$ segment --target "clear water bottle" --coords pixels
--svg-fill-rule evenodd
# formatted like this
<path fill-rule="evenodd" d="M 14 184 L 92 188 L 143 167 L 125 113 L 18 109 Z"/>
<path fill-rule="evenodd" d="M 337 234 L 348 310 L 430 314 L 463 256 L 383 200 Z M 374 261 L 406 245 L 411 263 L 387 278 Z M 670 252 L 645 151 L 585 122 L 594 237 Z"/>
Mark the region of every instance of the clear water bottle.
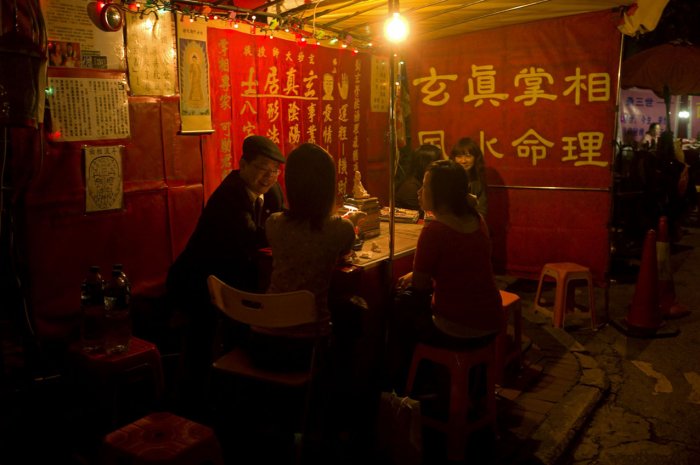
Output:
<path fill-rule="evenodd" d="M 130 282 L 126 274 L 124 273 L 123 268 L 123 264 L 117 263 L 118 264 L 113 264 L 113 270 L 117 270 L 120 271 L 121 276 L 124 280 L 126 284 L 127 292 L 128 295 L 131 296 L 131 293 Z"/>
<path fill-rule="evenodd" d="M 105 351 L 109 354 L 118 354 L 127 352 L 132 334 L 130 310 L 130 289 L 127 278 L 119 268 L 113 268 L 112 272 L 112 276 L 105 286 L 104 293 L 105 323 L 106 321 L 105 344 Z"/>
<path fill-rule="evenodd" d="M 100 352 L 104 350 L 105 338 L 105 310 L 103 297 L 104 285 L 99 266 L 94 265 L 90 267 L 88 274 L 81 284 L 81 339 L 82 347 L 85 352 L 92 353 Z"/>

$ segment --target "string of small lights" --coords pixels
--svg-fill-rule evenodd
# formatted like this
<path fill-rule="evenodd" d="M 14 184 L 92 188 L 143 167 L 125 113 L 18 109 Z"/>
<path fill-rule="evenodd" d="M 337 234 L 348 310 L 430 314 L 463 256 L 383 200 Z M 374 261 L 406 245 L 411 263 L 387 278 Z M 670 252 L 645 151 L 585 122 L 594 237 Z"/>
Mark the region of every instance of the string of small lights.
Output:
<path fill-rule="evenodd" d="M 373 44 L 347 34 L 341 34 L 315 27 L 315 9 L 312 17 L 306 18 L 302 16 L 282 15 L 261 10 L 252 10 L 231 5 L 218 4 L 195 0 L 178 0 L 172 1 L 150 0 L 105 0 L 97 2 L 98 16 L 104 8 L 117 9 L 125 14 L 135 14 L 143 18 L 153 14 L 156 20 L 163 14 L 169 12 L 179 13 L 180 21 L 220 21 L 234 29 L 248 28 L 250 34 L 264 34 L 270 39 L 288 34 L 295 38 L 300 45 L 310 44 L 317 45 L 323 45 L 351 50 L 356 53 L 362 48 L 370 48 Z"/>

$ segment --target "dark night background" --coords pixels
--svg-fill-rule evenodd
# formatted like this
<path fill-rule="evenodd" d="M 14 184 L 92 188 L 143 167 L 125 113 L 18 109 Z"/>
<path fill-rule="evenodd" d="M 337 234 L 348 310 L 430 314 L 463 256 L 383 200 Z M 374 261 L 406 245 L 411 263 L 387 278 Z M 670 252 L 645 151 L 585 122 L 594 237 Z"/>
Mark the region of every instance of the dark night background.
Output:
<path fill-rule="evenodd" d="M 677 40 L 688 42 L 700 47 L 700 0 L 670 0 L 663 13 L 655 30 L 641 35 L 635 38 L 626 36 L 624 58 L 648 48 Z"/>

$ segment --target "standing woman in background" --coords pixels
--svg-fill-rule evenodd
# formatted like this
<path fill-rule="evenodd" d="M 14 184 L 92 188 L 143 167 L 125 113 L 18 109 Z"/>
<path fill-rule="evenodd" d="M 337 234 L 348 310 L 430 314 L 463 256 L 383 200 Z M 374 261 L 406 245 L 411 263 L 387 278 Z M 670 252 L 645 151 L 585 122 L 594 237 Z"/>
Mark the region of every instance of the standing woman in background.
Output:
<path fill-rule="evenodd" d="M 483 154 L 477 143 L 468 137 L 460 139 L 453 147 L 450 154 L 450 158 L 458 163 L 466 170 L 469 180 L 469 193 L 474 197 L 476 210 L 486 219 L 488 211 L 488 200 L 486 190 L 487 186 L 485 168 L 485 163 Z"/>
<path fill-rule="evenodd" d="M 659 123 L 651 123 L 648 130 L 645 134 L 642 141 L 642 148 L 646 150 L 656 150 L 659 138 L 661 134 L 661 128 Z"/>

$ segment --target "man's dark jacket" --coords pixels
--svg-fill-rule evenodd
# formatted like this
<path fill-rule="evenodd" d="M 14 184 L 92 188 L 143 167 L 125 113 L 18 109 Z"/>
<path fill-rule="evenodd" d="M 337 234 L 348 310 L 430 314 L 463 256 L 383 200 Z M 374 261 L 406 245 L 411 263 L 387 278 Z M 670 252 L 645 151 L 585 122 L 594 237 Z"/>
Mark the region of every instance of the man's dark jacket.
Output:
<path fill-rule="evenodd" d="M 210 197 L 184 250 L 170 267 L 167 280 L 167 288 L 170 300 L 187 313 L 194 311 L 198 308 L 205 308 L 209 300 L 207 285 L 207 278 L 211 273 L 236 288 L 252 291 L 265 291 L 258 288 L 258 271 L 256 263 L 256 256 L 259 249 L 267 246 L 264 228 L 265 221 L 270 214 L 281 210 L 283 206 L 283 196 L 279 185 L 275 184 L 264 196 L 264 201 L 260 224 L 255 225 L 253 204 L 238 171 L 232 171 L 222 182 Z"/>

